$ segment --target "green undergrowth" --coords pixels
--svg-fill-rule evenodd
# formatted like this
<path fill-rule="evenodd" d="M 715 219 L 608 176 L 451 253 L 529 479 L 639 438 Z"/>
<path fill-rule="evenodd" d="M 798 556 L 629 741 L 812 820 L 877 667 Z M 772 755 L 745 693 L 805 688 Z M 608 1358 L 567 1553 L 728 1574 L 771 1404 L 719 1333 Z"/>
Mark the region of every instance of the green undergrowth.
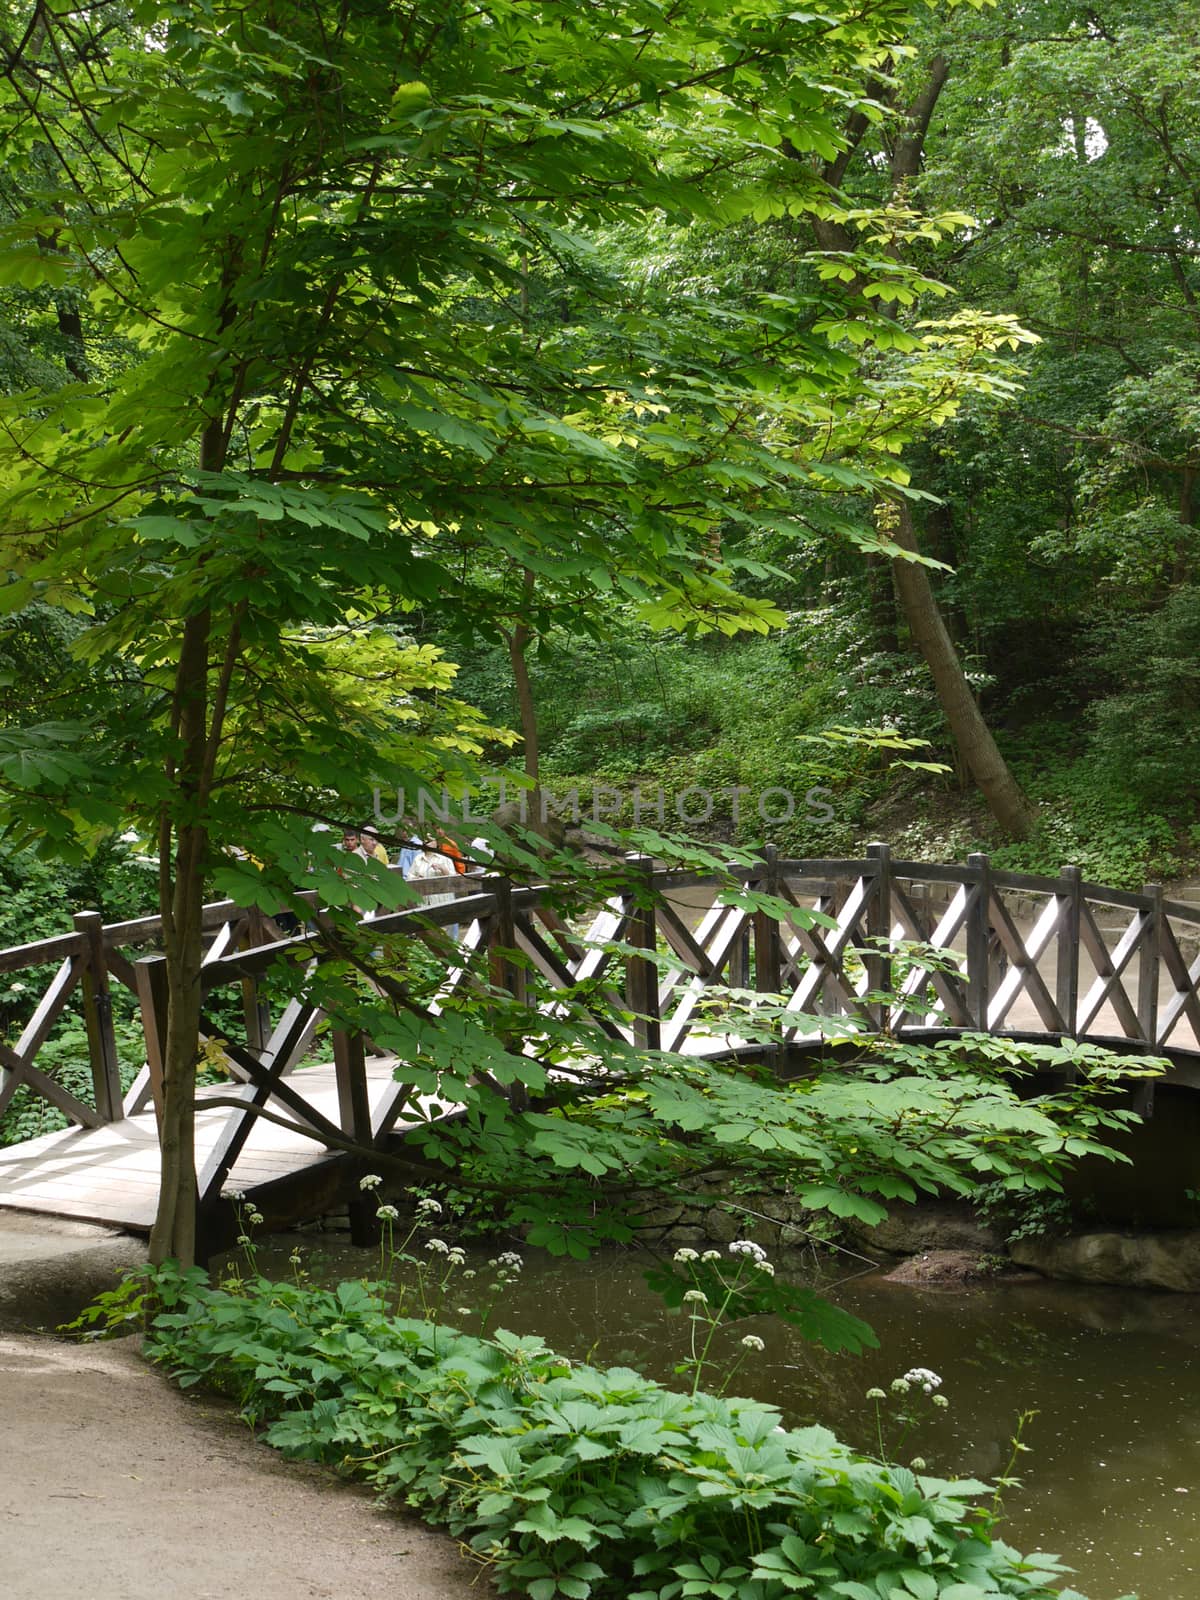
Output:
<path fill-rule="evenodd" d="M 545 1600 L 682 1600 L 778 1600 L 798 1593 L 816 1600 L 1049 1600 L 1064 1572 L 1054 1556 L 1022 1557 L 996 1535 L 997 1501 L 984 1483 L 939 1478 L 857 1455 L 821 1426 L 787 1430 L 777 1409 L 703 1391 L 676 1393 L 628 1369 L 575 1365 L 537 1340 L 500 1331 L 485 1339 L 431 1321 L 391 1316 L 388 1286 L 349 1282 L 329 1290 L 256 1278 L 216 1288 L 167 1266 L 153 1284 L 163 1308 L 148 1333 L 146 1351 L 183 1385 L 204 1384 L 234 1398 L 247 1419 L 286 1455 L 335 1466 L 448 1529 L 494 1578 L 501 1591 Z"/>

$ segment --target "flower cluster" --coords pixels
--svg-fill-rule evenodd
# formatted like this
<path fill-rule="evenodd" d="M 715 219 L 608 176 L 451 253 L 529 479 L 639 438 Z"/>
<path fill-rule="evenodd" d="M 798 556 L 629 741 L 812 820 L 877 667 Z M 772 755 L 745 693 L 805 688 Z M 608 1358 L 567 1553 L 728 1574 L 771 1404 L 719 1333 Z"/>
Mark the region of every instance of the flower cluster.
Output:
<path fill-rule="evenodd" d="M 376 1213 L 377 1219 L 387 1222 L 393 1222 L 399 1218 L 399 1210 L 394 1206 L 389 1204 L 385 1204 L 378 1207 Z"/>
<path fill-rule="evenodd" d="M 359 1189 L 363 1192 L 370 1192 L 379 1188 L 382 1183 L 382 1177 L 376 1174 L 366 1174 L 359 1180 Z"/>
<path fill-rule="evenodd" d="M 942 1378 L 930 1369 L 915 1367 L 904 1374 L 902 1380 L 905 1384 L 919 1387 L 927 1395 L 932 1395 L 935 1389 L 941 1388 Z"/>
<path fill-rule="evenodd" d="M 442 1214 L 443 1207 L 437 1200 L 429 1196 L 423 1196 L 418 1200 L 415 1208 L 419 1218 L 429 1218 Z"/>
<path fill-rule="evenodd" d="M 731 1255 L 739 1258 L 764 1275 L 773 1277 L 775 1272 L 773 1264 L 768 1260 L 765 1248 L 751 1240 L 736 1240 L 731 1243 L 728 1248 Z"/>

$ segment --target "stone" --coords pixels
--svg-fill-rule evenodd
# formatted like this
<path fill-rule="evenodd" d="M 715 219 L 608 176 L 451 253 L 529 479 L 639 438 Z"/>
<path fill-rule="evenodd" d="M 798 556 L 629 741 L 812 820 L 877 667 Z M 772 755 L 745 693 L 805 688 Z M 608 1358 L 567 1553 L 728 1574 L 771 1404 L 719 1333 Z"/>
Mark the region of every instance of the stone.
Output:
<path fill-rule="evenodd" d="M 680 1204 L 669 1204 L 646 1209 L 641 1215 L 640 1222 L 642 1226 L 658 1228 L 671 1227 L 684 1220 L 684 1207 Z"/>
<path fill-rule="evenodd" d="M 720 1205 L 712 1208 L 706 1213 L 704 1221 L 705 1232 L 708 1239 L 719 1244 L 727 1244 L 742 1236 L 745 1228 L 744 1220 Z"/>
<path fill-rule="evenodd" d="M 943 1250 L 923 1253 L 911 1256 L 885 1275 L 883 1281 L 907 1286 L 949 1289 L 984 1283 L 1002 1282 L 1007 1283 L 1036 1281 L 1036 1272 L 1011 1271 L 1003 1267 L 997 1272 L 995 1257 L 981 1257 L 976 1252 L 961 1250 Z"/>
<path fill-rule="evenodd" d="M 1008 1250 L 1012 1260 L 1051 1277 L 1089 1283 L 1200 1293 L 1200 1229 L 1140 1233 L 1097 1231 L 1055 1238 L 1028 1238 L 1014 1241 Z"/>
<path fill-rule="evenodd" d="M 873 1227 L 854 1222 L 846 1229 L 851 1241 L 866 1249 L 901 1255 L 949 1251 L 967 1251 L 976 1255 L 1004 1253 L 1006 1247 L 1003 1233 L 979 1222 L 970 1206 L 964 1202 L 929 1201 L 893 1205 L 884 1221 Z"/>

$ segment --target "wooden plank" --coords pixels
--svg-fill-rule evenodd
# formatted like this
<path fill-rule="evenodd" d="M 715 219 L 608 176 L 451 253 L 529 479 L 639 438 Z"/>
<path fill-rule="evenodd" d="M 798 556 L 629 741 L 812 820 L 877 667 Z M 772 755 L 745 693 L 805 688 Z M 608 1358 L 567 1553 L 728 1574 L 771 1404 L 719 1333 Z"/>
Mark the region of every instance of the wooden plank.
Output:
<path fill-rule="evenodd" d="M 1146 925 L 1138 947 L 1138 979 L 1137 1012 L 1141 1038 L 1152 1047 L 1157 1044 L 1158 1034 L 1159 973 L 1162 962 L 1163 926 L 1163 892 L 1160 884 L 1147 884 L 1143 891 L 1149 903 L 1146 912 Z"/>
<path fill-rule="evenodd" d="M 1051 897 L 1038 918 L 1027 943 L 1017 930 L 1002 899 L 993 889 L 989 909 L 989 918 L 1008 954 L 1010 965 L 1008 973 L 1001 979 L 988 1011 L 988 1031 L 999 1031 L 1018 994 L 1024 992 L 1029 996 L 1048 1030 L 1053 1033 L 1066 1033 L 1065 1023 L 1036 965 L 1056 932 L 1061 912 L 1057 897 Z"/>
<path fill-rule="evenodd" d="M 78 933 L 72 932 L 0 951 L 0 973 L 15 971 L 22 968 L 59 962 L 83 955 L 84 941 Z"/>
<path fill-rule="evenodd" d="M 633 1018 L 633 1041 L 641 1049 L 656 1050 L 661 1047 L 661 1017 L 659 1003 L 659 977 L 657 965 L 653 960 L 634 956 L 626 956 L 626 996 Z M 636 949 L 646 950 L 653 955 L 657 949 L 657 927 L 653 891 L 650 884 L 652 863 L 649 857 L 643 856 L 629 859 L 630 869 L 643 877 L 644 883 L 632 906 L 627 942 Z"/>
<path fill-rule="evenodd" d="M 991 936 L 990 910 L 992 899 L 990 858 L 984 853 L 972 853 L 968 858 L 968 866 L 972 874 L 969 895 L 966 942 L 967 952 L 968 1008 L 973 1028 L 987 1031 L 990 1002 L 991 977 L 990 966 Z"/>
<path fill-rule="evenodd" d="M 12 1047 L 0 1042 L 0 1112 L 6 1107 L 18 1087 L 24 1084 L 40 1097 L 52 1104 L 73 1122 L 88 1128 L 100 1126 L 105 1119 L 93 1108 L 86 1105 L 33 1063 L 22 1058 Z"/>
<path fill-rule="evenodd" d="M 778 921 L 765 910 L 753 913 L 752 923 L 755 972 L 755 988 L 759 994 L 777 994 L 782 992 L 782 960 L 781 933 Z M 763 851 L 762 879 L 759 886 L 764 894 L 774 897 L 778 896 L 780 884 L 778 853 L 774 846 L 768 844 Z"/>
<path fill-rule="evenodd" d="M 845 977 L 842 967 L 842 955 L 854 932 L 860 925 L 876 886 L 874 874 L 858 878 L 851 889 L 833 928 L 822 937 L 814 930 L 795 928 L 790 929 L 790 937 L 803 945 L 812 958 L 809 968 L 786 1004 L 785 1011 L 807 1013 L 828 982 L 842 998 L 846 1015 L 870 1025 L 870 1018 L 856 993 Z M 794 1028 L 785 1032 L 785 1038 L 793 1038 L 796 1032 Z"/>
<path fill-rule="evenodd" d="M 1200 998 L 1197 993 L 1197 987 L 1200 982 L 1200 954 L 1189 968 L 1180 948 L 1169 919 L 1164 918 L 1161 933 L 1161 954 L 1167 972 L 1171 979 L 1174 992 L 1166 1005 L 1158 1026 L 1159 1045 L 1164 1045 L 1185 1013 L 1196 1037 L 1200 1042 Z"/>
<path fill-rule="evenodd" d="M 1074 1037 L 1078 1024 L 1080 926 L 1082 897 L 1080 868 L 1070 865 L 1063 868 L 1061 876 L 1062 886 L 1057 895 L 1060 911 L 1057 937 L 1056 980 L 1056 1005 L 1063 1019 L 1065 1031 Z"/>
<path fill-rule="evenodd" d="M 1144 930 L 1146 913 L 1139 905 L 1114 951 L 1110 954 L 1092 914 L 1091 908 L 1086 899 L 1081 904 L 1081 935 L 1096 968 L 1097 977 L 1079 1004 L 1078 1029 L 1085 1034 L 1090 1024 L 1098 1015 L 1106 1000 L 1110 999 L 1126 1038 L 1135 1039 L 1140 1037 L 1139 1019 L 1120 980 L 1123 972 L 1136 951 Z"/>
<path fill-rule="evenodd" d="M 952 1025 L 970 1029 L 973 1025 L 973 1015 L 967 995 L 950 974 L 933 967 L 925 967 L 918 964 L 906 975 L 901 987 L 900 1003 L 892 1008 L 888 1025 L 901 1026 L 906 1016 L 917 1014 L 905 1003 L 927 982 L 931 983 L 942 1002 Z M 898 884 L 892 883 L 892 904 L 900 923 L 914 931 L 918 942 L 949 952 L 954 939 L 970 914 L 970 895 L 967 887 L 960 887 L 938 921 L 924 938 L 919 931 L 922 926 L 919 917 L 907 896 Z"/>
<path fill-rule="evenodd" d="M 678 997 L 674 1010 L 669 1013 L 661 1012 L 660 1046 L 667 1051 L 679 1050 L 692 1025 L 692 1015 L 713 979 L 694 974 L 682 988 L 675 986 L 669 997 Z M 705 937 L 703 946 L 708 957 L 712 977 L 718 975 L 735 941 L 748 921 L 746 914 L 734 907 L 717 906 L 705 918 L 705 926 L 711 928 Z"/>
<path fill-rule="evenodd" d="M 103 939 L 103 923 L 99 912 L 79 912 L 74 917 L 75 928 L 87 942 L 82 974 L 83 1003 L 95 1102 L 98 1111 L 105 1121 L 116 1121 L 124 1115 L 118 1053 Z"/>
<path fill-rule="evenodd" d="M 135 983 L 147 1053 L 147 1064 L 156 1115 L 161 1124 L 167 1029 L 167 978 L 165 957 L 152 956 L 139 959 L 134 965 Z"/>
<path fill-rule="evenodd" d="M 87 956 L 82 952 L 65 959 L 40 999 L 30 1020 L 26 1025 L 14 1049 L 16 1055 L 25 1061 L 31 1061 L 36 1055 L 61 1014 L 71 993 L 80 979 Z"/>

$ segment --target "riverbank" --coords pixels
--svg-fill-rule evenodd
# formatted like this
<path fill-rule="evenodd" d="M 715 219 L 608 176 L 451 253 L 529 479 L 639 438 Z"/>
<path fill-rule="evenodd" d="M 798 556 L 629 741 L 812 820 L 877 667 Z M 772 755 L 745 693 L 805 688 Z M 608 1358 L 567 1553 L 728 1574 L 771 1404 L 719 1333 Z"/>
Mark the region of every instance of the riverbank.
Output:
<path fill-rule="evenodd" d="M 481 1600 L 489 1591 L 449 1538 L 374 1505 L 368 1492 L 341 1483 L 323 1469 L 286 1461 L 255 1440 L 229 1406 L 209 1396 L 181 1393 L 141 1360 L 135 1339 L 76 1346 L 38 1337 L 1 1336 L 0 1341 L 0 1412 L 5 1418 L 6 1471 L 0 1484 L 4 1595 L 10 1600 L 224 1600 L 235 1594 L 270 1600 Z"/>

